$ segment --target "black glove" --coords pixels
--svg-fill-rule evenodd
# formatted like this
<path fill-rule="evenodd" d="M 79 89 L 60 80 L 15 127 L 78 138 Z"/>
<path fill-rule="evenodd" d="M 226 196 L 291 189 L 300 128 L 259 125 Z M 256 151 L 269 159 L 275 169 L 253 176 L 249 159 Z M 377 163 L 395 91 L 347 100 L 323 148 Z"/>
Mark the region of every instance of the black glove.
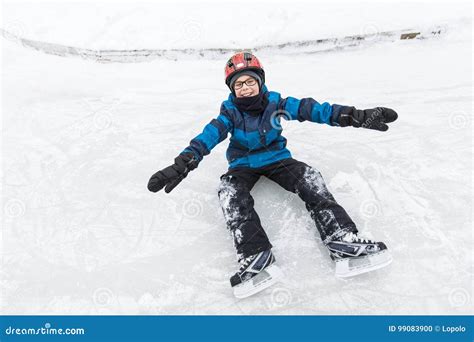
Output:
<path fill-rule="evenodd" d="M 393 110 L 389 108 L 382 107 L 378 107 L 371 109 L 359 110 L 354 107 L 343 107 L 339 115 L 336 119 L 336 122 L 342 127 L 351 126 L 356 127 L 360 127 L 382 131 L 387 131 L 389 127 L 386 124 L 394 121 L 398 118 L 398 114 Z"/>
<path fill-rule="evenodd" d="M 148 190 L 152 192 L 156 192 L 160 190 L 165 186 L 165 192 L 168 193 L 172 191 L 187 175 L 190 171 L 196 168 L 198 164 L 197 160 L 192 153 L 184 153 L 176 157 L 174 164 L 163 169 L 153 174 L 148 183 Z"/>

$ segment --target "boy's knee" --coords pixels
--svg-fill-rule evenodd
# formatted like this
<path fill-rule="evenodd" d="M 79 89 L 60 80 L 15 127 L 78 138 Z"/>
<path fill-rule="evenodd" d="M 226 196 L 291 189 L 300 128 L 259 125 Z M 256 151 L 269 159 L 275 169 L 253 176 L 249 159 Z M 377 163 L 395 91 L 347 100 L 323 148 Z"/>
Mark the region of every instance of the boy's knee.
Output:
<path fill-rule="evenodd" d="M 231 199 L 232 198 L 236 196 L 237 190 L 235 186 L 230 180 L 230 176 L 226 176 L 221 178 L 221 181 L 218 187 L 217 191 L 219 199 L 222 204 L 222 201 L 230 201 Z"/>
<path fill-rule="evenodd" d="M 222 207 L 238 207 L 237 209 L 243 210 L 253 205 L 249 189 L 244 185 L 240 183 L 232 176 L 228 176 L 221 178 L 221 182 L 218 188 L 218 196 Z"/>
<path fill-rule="evenodd" d="M 324 180 L 321 173 L 317 170 L 311 167 L 306 166 L 301 180 L 299 183 L 300 192 L 308 191 L 312 193 L 315 193 L 320 196 L 326 199 L 333 199 L 327 188 Z"/>

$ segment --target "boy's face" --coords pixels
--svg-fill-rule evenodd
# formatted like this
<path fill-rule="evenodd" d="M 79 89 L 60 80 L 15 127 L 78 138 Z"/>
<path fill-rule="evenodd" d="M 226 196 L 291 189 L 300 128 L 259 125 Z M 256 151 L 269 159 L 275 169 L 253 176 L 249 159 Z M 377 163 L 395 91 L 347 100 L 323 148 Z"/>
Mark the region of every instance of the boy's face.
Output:
<path fill-rule="evenodd" d="M 255 96 L 259 94 L 259 85 L 256 79 L 250 76 L 246 75 L 242 75 L 242 76 L 238 78 L 234 84 L 234 89 L 236 97 L 244 97 Z"/>

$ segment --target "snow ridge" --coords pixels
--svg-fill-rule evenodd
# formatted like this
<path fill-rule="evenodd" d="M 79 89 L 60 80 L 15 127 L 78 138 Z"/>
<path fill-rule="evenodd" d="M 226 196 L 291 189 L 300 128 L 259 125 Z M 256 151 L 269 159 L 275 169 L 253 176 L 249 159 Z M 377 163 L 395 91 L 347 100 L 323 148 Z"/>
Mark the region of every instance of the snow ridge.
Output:
<path fill-rule="evenodd" d="M 72 56 L 103 63 L 128 63 L 143 62 L 161 58 L 171 60 L 191 58 L 220 59 L 233 53 L 237 49 L 227 48 L 194 48 L 172 49 L 142 49 L 120 50 L 97 50 L 64 45 L 22 38 L 4 29 L 0 29 L 4 38 L 18 43 L 25 47 L 40 51 L 44 53 L 66 57 Z M 242 50 L 249 50 L 261 54 L 272 54 L 276 51 L 283 55 L 294 55 L 323 53 L 358 47 L 367 47 L 377 43 L 397 41 L 401 39 L 425 39 L 434 38 L 446 32 L 447 26 L 437 26 L 421 30 L 410 29 L 389 31 L 321 39 L 294 41 L 279 44 L 267 44 L 250 47 L 243 47 Z"/>

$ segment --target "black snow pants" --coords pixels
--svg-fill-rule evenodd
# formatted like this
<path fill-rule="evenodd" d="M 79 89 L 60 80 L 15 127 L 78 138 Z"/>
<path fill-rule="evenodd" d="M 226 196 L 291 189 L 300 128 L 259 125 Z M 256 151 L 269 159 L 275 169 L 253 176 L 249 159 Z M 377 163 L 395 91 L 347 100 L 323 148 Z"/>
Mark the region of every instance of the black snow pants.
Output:
<path fill-rule="evenodd" d="M 357 233 L 356 226 L 346 212 L 336 201 L 327 188 L 320 172 L 302 162 L 289 158 L 257 169 L 247 168 L 239 168 L 229 169 L 227 173 L 221 176 L 221 183 L 218 191 L 219 199 L 224 215 L 227 226 L 231 233 L 237 252 L 238 260 L 268 249 L 272 246 L 261 224 L 259 217 L 254 208 L 254 201 L 250 193 L 251 190 L 260 177 L 264 176 L 275 182 L 285 189 L 297 194 L 305 203 L 306 207 L 314 221 L 324 243 L 347 232 Z"/>

